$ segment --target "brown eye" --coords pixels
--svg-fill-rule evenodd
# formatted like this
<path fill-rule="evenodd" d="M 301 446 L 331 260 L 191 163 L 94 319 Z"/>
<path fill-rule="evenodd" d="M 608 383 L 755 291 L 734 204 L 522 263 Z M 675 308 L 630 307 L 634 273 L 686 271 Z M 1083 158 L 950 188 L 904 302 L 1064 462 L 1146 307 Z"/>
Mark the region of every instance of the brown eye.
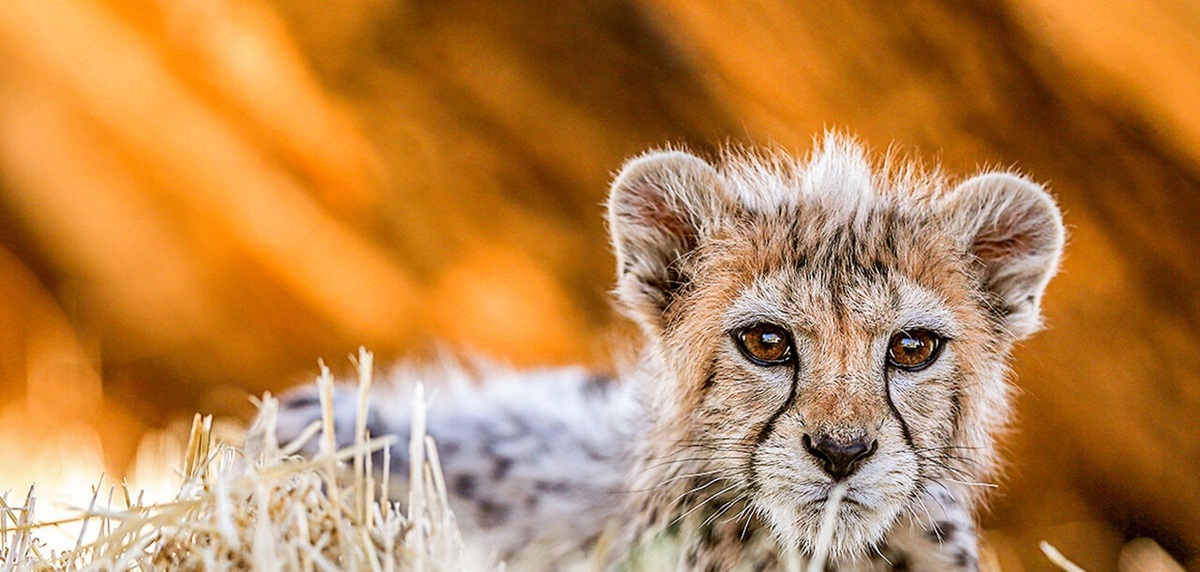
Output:
<path fill-rule="evenodd" d="M 929 330 L 921 329 L 907 330 L 893 335 L 889 342 L 888 351 L 888 363 L 897 368 L 909 371 L 915 371 L 925 368 L 937 358 L 942 342 L 942 338 Z"/>
<path fill-rule="evenodd" d="M 743 353 L 754 363 L 765 366 L 776 365 L 786 362 L 790 356 L 790 340 L 786 331 L 780 326 L 768 323 L 758 323 L 743 329 L 737 333 L 735 337 Z"/>

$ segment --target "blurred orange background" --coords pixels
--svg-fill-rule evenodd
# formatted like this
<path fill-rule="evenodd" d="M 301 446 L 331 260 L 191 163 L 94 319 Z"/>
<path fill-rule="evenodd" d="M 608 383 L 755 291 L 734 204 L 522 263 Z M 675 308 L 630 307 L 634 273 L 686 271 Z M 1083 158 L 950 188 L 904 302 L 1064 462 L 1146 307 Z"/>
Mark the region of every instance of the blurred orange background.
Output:
<path fill-rule="evenodd" d="M 652 146 L 681 142 L 704 152 L 726 142 L 778 145 L 802 154 L 825 127 L 845 128 L 881 149 L 892 143 L 964 175 L 984 166 L 1015 167 L 1048 184 L 1061 200 L 1072 235 L 1064 268 L 1045 302 L 1050 328 L 1018 351 L 1020 424 L 1009 440 L 1010 472 L 983 523 L 1006 570 L 1052 570 L 1035 546 L 1044 538 L 1090 570 L 1116 570 L 1127 540 L 1151 536 L 1192 570 L 1200 570 L 1200 301 L 1200 6 L 1189 0 L 1016 0 L 988 3 L 660 0 L 524 2 L 452 0 L 12 0 L 0 12 L 0 388 L 0 485 L 36 478 L 86 488 L 98 471 L 128 475 L 143 438 L 196 411 L 248 419 L 254 412 L 246 396 L 312 379 L 318 356 L 341 368 L 360 344 L 383 362 L 445 346 L 525 365 L 583 362 L 607 368 L 612 343 L 632 334 L 606 301 L 612 268 L 600 208 L 609 178 L 625 158 Z"/>

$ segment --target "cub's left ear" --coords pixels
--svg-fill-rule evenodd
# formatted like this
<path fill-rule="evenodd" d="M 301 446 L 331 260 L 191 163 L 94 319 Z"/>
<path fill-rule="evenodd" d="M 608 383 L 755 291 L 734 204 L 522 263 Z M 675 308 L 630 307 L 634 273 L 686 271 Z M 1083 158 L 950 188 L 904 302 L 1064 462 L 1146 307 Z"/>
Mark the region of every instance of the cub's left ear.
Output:
<path fill-rule="evenodd" d="M 721 177 L 713 166 L 693 155 L 679 151 L 655 151 L 627 162 L 613 184 L 608 203 L 611 238 L 618 264 L 618 279 L 615 293 L 627 312 L 651 333 L 661 328 L 664 313 L 690 278 L 685 262 L 689 254 L 695 250 L 721 219 L 729 202 L 723 189 Z"/>
<path fill-rule="evenodd" d="M 1026 179 L 1009 173 L 988 173 L 971 178 L 960 185 L 946 197 L 943 211 L 951 230 L 964 250 L 974 255 L 978 263 L 978 275 L 983 286 L 992 296 L 996 312 L 1016 339 L 1023 339 L 1040 328 L 1040 300 L 1046 286 L 1057 270 L 1065 238 L 1061 214 L 1054 200 L 1041 186 Z"/>

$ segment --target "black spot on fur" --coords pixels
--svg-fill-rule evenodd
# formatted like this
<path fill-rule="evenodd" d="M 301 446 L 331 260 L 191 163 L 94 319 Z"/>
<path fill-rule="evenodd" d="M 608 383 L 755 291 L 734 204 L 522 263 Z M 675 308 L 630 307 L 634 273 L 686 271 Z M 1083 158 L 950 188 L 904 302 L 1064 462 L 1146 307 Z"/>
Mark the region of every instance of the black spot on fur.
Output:
<path fill-rule="evenodd" d="M 527 419 L 521 412 L 513 410 L 504 410 L 503 417 L 509 429 L 504 436 L 513 438 L 530 434 L 535 431 L 530 427 Z"/>
<path fill-rule="evenodd" d="M 957 384 L 955 384 L 954 390 L 950 397 L 951 404 L 950 409 L 952 417 L 952 429 L 953 433 L 958 433 L 961 423 L 962 413 L 962 409 L 959 392 L 959 388 Z"/>
<path fill-rule="evenodd" d="M 709 371 L 708 375 L 705 376 L 704 380 L 701 385 L 700 389 L 702 394 L 707 392 L 709 389 L 715 385 L 715 371 Z"/>
<path fill-rule="evenodd" d="M 479 512 L 479 520 L 481 525 L 486 528 L 494 527 L 504 523 L 511 512 L 510 507 L 490 500 L 482 500 L 477 504 Z"/>
<path fill-rule="evenodd" d="M 874 259 L 869 263 L 867 272 L 870 278 L 877 280 L 883 279 L 885 277 L 889 274 L 889 268 L 881 259 Z"/>
<path fill-rule="evenodd" d="M 582 449 L 589 459 L 595 461 L 601 461 L 605 460 L 606 456 L 601 452 L 597 450 L 590 444 L 584 444 Z"/>
<path fill-rule="evenodd" d="M 443 457 L 447 457 L 455 455 L 461 451 L 461 445 L 455 441 L 444 441 L 436 445 L 440 456 Z"/>
<path fill-rule="evenodd" d="M 895 552 L 887 555 L 887 559 L 891 564 L 891 569 L 895 571 L 907 571 L 911 570 L 911 565 L 907 555 L 899 552 Z"/>
<path fill-rule="evenodd" d="M 680 268 L 682 257 L 677 257 L 663 269 L 662 277 L 646 279 L 646 284 L 658 293 L 661 303 L 658 308 L 664 315 L 676 299 L 683 296 L 690 287 L 692 282 L 691 278 Z"/>
<path fill-rule="evenodd" d="M 288 397 L 283 400 L 281 404 L 284 409 L 298 409 L 318 406 L 320 402 L 318 396 L 306 393 Z"/>
<path fill-rule="evenodd" d="M 799 271 L 805 269 L 808 264 L 808 260 L 807 256 L 803 253 L 798 253 L 794 259 L 793 265 L 795 269 Z"/>
<path fill-rule="evenodd" d="M 884 248 L 887 253 L 893 255 L 897 255 L 896 235 L 897 229 L 896 219 L 893 211 L 888 217 L 888 230 L 884 234 Z"/>
<path fill-rule="evenodd" d="M 700 387 L 701 395 L 705 394 L 709 389 L 715 385 L 717 365 L 717 359 L 714 357 L 710 363 L 709 368 Z"/>
<path fill-rule="evenodd" d="M 951 540 L 957 531 L 957 524 L 947 521 L 939 521 L 934 523 L 931 529 L 926 533 L 931 540 L 941 543 Z"/>
<path fill-rule="evenodd" d="M 504 479 L 509 473 L 514 463 L 514 460 L 510 458 L 502 456 L 497 456 L 491 472 L 491 478 L 498 481 Z"/>
<path fill-rule="evenodd" d="M 476 478 L 472 475 L 456 475 L 452 480 L 450 486 L 452 494 L 465 498 L 471 498 L 475 493 L 477 486 Z"/>
<path fill-rule="evenodd" d="M 970 570 L 975 570 L 977 567 L 977 563 L 975 557 L 969 553 L 966 549 L 960 549 L 954 556 L 954 565 L 960 568 Z"/>
<path fill-rule="evenodd" d="M 595 374 L 588 378 L 582 387 L 582 393 L 588 397 L 603 397 L 610 391 L 615 384 L 615 380 L 611 375 Z"/>
<path fill-rule="evenodd" d="M 568 491 L 569 487 L 566 483 L 560 482 L 539 480 L 535 482 L 535 489 L 540 492 L 560 493 Z"/>

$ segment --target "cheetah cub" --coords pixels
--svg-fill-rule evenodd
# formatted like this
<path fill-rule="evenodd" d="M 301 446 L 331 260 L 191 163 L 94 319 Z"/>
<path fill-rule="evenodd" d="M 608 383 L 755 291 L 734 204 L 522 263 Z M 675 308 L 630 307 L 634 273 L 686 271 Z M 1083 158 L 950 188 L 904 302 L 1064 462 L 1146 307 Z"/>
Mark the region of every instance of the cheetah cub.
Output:
<path fill-rule="evenodd" d="M 974 513 L 998 467 L 994 436 L 1010 419 L 1009 357 L 1013 344 L 1039 329 L 1042 292 L 1056 270 L 1065 237 L 1060 212 L 1043 188 L 1019 175 L 992 171 L 951 186 L 938 175 L 894 160 L 874 168 L 859 144 L 831 133 L 806 160 L 729 150 L 713 164 L 681 150 L 652 151 L 628 162 L 612 184 L 607 210 L 618 274 L 615 295 L 626 314 L 640 325 L 645 340 L 634 366 L 616 382 L 573 369 L 525 373 L 493 371 L 474 384 L 460 370 L 401 372 L 376 400 L 368 421 L 373 435 L 407 431 L 405 392 L 411 379 L 424 379 L 438 394 L 429 413 L 429 431 L 439 443 L 446 475 L 469 533 L 513 564 L 557 568 L 569 554 L 587 552 L 601 536 L 614 568 L 662 568 L 662 555 L 649 564 L 654 545 L 671 545 L 670 567 L 683 570 L 772 570 L 801 566 L 812 557 L 825 508 L 835 490 L 845 495 L 834 516 L 827 568 L 839 570 L 978 570 Z M 284 399 L 279 433 L 295 434 L 319 413 L 310 391 Z M 354 426 L 354 389 L 345 389 L 337 405 L 339 433 Z M 402 445 L 392 457 L 405 459 Z"/>

